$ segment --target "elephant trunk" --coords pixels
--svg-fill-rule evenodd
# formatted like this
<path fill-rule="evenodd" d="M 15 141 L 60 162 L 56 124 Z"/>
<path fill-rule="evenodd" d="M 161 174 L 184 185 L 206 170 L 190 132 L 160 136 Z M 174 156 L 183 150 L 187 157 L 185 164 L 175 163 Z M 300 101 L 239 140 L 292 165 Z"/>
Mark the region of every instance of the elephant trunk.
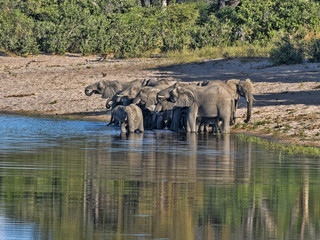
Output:
<path fill-rule="evenodd" d="M 85 95 L 90 96 L 94 93 L 94 90 L 92 90 L 88 88 L 86 88 L 85 91 Z"/>
<path fill-rule="evenodd" d="M 108 98 L 106 102 L 106 107 L 107 109 L 111 109 L 113 105 L 113 103 L 114 103 L 111 99 L 110 102 Z"/>
<path fill-rule="evenodd" d="M 252 110 L 253 97 L 252 95 L 250 96 L 249 97 L 247 101 L 247 116 L 245 122 L 246 123 L 248 123 L 250 121 Z"/>

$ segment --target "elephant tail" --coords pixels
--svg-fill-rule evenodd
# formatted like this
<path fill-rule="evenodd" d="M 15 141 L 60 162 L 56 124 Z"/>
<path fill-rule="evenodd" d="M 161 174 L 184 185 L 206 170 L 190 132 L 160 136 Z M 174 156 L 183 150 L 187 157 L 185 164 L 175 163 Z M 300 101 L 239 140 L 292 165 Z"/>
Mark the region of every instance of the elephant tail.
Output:
<path fill-rule="evenodd" d="M 236 118 L 236 110 L 237 100 L 232 100 L 231 107 L 230 123 L 230 126 L 235 124 Z"/>

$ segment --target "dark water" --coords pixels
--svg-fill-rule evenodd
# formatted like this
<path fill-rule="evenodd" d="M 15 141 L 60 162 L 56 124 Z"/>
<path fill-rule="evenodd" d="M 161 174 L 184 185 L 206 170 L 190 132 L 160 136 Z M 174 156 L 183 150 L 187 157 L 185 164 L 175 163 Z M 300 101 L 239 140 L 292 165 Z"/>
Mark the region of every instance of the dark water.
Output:
<path fill-rule="evenodd" d="M 289 155 L 282 152 L 268 151 L 261 145 L 246 142 L 240 135 L 218 136 L 202 134 L 181 134 L 164 131 L 149 132 L 127 136 L 119 134 L 120 130 L 116 128 L 109 128 L 103 123 L 41 119 L 0 115 L 0 239 L 200 239 L 320 239 L 320 163 L 319 158 Z"/>

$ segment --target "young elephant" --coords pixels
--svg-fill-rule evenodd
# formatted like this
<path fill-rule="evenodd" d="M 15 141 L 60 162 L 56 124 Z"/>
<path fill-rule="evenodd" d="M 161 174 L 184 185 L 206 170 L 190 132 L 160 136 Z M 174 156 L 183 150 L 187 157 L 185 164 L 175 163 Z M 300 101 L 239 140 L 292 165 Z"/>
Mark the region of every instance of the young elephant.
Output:
<path fill-rule="evenodd" d="M 122 133 L 126 133 L 127 128 L 128 132 L 132 133 L 137 131 L 138 129 L 141 133 L 142 132 L 144 131 L 143 122 L 143 115 L 141 110 L 138 106 L 134 104 L 131 104 L 127 106 L 120 105 L 116 106 L 112 111 L 111 119 L 110 123 L 117 121 L 120 123 Z"/>

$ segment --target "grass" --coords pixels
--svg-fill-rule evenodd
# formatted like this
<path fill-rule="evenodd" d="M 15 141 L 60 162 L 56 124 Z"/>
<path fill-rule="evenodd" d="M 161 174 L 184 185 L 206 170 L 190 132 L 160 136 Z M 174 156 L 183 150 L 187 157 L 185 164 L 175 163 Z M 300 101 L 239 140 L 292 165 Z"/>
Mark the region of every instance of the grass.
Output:
<path fill-rule="evenodd" d="M 259 144 L 259 145 L 263 145 L 266 149 L 271 150 L 276 150 L 285 152 L 288 154 L 293 154 L 291 155 L 300 154 L 312 156 L 320 156 L 320 149 L 315 147 L 298 145 L 291 145 L 283 144 L 267 140 L 257 137 L 251 136 L 247 136 L 243 134 L 239 134 L 238 136 L 242 141 Z"/>
<path fill-rule="evenodd" d="M 204 59 L 235 58 L 235 57 L 240 58 L 265 58 L 269 57 L 269 53 L 271 49 L 271 46 L 264 47 L 251 45 L 246 45 L 242 46 L 238 46 L 222 47 L 224 48 L 218 47 L 206 47 L 199 49 L 192 50 L 190 49 L 184 49 L 181 51 L 171 51 L 164 54 L 159 54 L 160 57 L 168 58 L 173 61 L 177 64 L 182 63 L 196 62 L 200 62 Z"/>

